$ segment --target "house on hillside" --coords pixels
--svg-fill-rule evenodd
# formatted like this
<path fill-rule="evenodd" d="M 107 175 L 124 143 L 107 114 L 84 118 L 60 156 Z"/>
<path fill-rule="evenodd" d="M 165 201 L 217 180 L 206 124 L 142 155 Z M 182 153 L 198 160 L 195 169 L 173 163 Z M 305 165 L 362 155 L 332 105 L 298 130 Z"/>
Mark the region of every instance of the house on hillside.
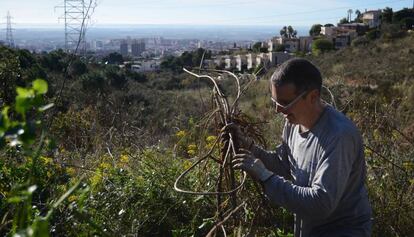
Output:
<path fill-rule="evenodd" d="M 256 63 L 256 56 L 255 54 L 249 53 L 250 54 L 246 54 L 247 69 L 249 70 L 255 68 L 257 64 Z"/>
<path fill-rule="evenodd" d="M 343 24 L 338 24 L 337 30 L 337 34 L 351 34 L 355 33 L 359 36 L 363 35 L 367 32 L 369 28 L 368 28 L 367 24 L 363 23 L 345 23 Z"/>
<path fill-rule="evenodd" d="M 300 42 L 298 38 L 283 38 L 282 43 L 285 47 L 285 51 L 290 52 L 294 52 L 298 51 L 300 46 L 299 45 Z"/>
<path fill-rule="evenodd" d="M 333 37 L 333 42 L 334 46 L 336 49 L 340 49 L 346 47 L 350 45 L 351 40 L 349 35 L 339 35 L 334 38 Z"/>
<path fill-rule="evenodd" d="M 311 51 L 311 45 L 313 41 L 313 37 L 311 36 L 306 36 L 302 37 L 303 36 L 299 37 L 299 50 L 303 52 L 307 52 Z"/>
<path fill-rule="evenodd" d="M 225 68 L 226 70 L 230 70 L 236 67 L 236 61 L 234 57 L 232 56 L 225 56 L 224 63 L 225 61 Z"/>
<path fill-rule="evenodd" d="M 381 22 L 380 18 L 381 14 L 381 10 L 370 10 L 372 11 L 367 11 L 363 13 L 362 19 L 363 23 L 365 23 L 370 28 L 375 28 L 380 26 Z"/>
<path fill-rule="evenodd" d="M 234 57 L 236 62 L 236 67 L 238 71 L 242 71 L 243 69 L 247 69 L 247 60 L 246 55 L 237 55 Z"/>
<path fill-rule="evenodd" d="M 295 52 L 299 50 L 300 48 L 300 38 L 289 38 L 277 37 L 273 37 L 273 38 L 267 41 L 267 45 L 269 52 L 275 51 L 276 47 L 279 45 L 283 45 L 285 46 L 285 50 L 289 52 Z"/>
<path fill-rule="evenodd" d="M 321 35 L 325 35 L 326 39 L 331 40 L 334 45 L 335 48 L 338 49 L 345 47 L 349 45 L 350 45 L 351 41 L 357 37 L 357 36 L 365 34 L 365 33 L 368 29 L 368 27 L 363 23 L 347 23 L 345 24 L 338 24 L 338 26 L 322 27 L 321 28 Z"/>

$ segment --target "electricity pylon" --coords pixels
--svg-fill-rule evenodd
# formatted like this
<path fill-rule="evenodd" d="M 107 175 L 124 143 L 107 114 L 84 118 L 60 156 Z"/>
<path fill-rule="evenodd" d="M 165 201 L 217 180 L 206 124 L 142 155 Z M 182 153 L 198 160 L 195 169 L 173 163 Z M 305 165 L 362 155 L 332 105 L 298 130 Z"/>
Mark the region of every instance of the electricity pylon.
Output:
<path fill-rule="evenodd" d="M 9 47 L 14 48 L 15 46 L 14 40 L 13 37 L 13 30 L 11 20 L 12 18 L 9 11 L 8 11 L 7 15 L 6 30 L 6 43 Z"/>
<path fill-rule="evenodd" d="M 91 5 L 87 5 L 84 0 L 64 0 L 63 6 L 57 6 L 64 9 L 64 15 L 58 19 L 63 19 L 65 24 L 65 48 L 66 52 L 73 53 L 83 54 L 86 50 L 86 43 L 85 39 L 86 27 L 89 17 L 88 13 Z"/>

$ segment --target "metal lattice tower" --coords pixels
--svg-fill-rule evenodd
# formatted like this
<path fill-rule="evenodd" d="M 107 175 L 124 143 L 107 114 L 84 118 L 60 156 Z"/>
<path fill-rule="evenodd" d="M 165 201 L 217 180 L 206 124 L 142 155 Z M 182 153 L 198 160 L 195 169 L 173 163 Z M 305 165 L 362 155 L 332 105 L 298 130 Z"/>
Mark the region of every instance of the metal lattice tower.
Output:
<path fill-rule="evenodd" d="M 86 43 L 85 39 L 86 25 L 89 19 L 87 5 L 85 4 L 85 0 L 65 0 L 63 6 L 58 6 L 64 9 L 64 16 L 59 18 L 64 20 L 65 24 L 65 50 L 71 53 L 75 53 L 77 48 L 77 53 L 83 54 L 86 50 Z"/>
<path fill-rule="evenodd" d="M 14 40 L 13 37 L 13 30 L 11 21 L 12 17 L 11 18 L 10 13 L 8 10 L 7 16 L 7 20 L 6 25 L 7 23 L 6 32 L 6 43 L 9 47 L 14 48 L 15 46 Z"/>

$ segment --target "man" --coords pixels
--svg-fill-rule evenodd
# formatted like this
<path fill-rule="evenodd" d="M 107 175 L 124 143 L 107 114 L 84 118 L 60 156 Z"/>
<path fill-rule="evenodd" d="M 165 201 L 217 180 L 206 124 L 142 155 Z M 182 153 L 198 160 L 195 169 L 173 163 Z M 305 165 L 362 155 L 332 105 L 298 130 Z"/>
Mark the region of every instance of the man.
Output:
<path fill-rule="evenodd" d="M 244 137 L 240 129 L 233 125 L 229 129 L 239 146 L 243 148 L 233 161 L 233 167 L 244 170 L 255 179 L 262 182 L 266 195 L 272 203 L 283 207 L 295 213 L 295 222 L 294 231 L 296 237 L 321 236 L 325 237 L 348 236 L 370 236 L 371 230 L 371 210 L 366 189 L 364 185 L 366 171 L 362 138 L 354 123 L 332 107 L 323 103 L 320 98 L 322 79 L 320 72 L 313 64 L 306 60 L 296 58 L 288 61 L 281 65 L 271 77 L 271 89 L 272 99 L 276 112 L 282 114 L 286 121 L 282 136 L 282 144 L 277 147 L 276 151 L 268 152 L 255 145 L 252 139 Z"/>

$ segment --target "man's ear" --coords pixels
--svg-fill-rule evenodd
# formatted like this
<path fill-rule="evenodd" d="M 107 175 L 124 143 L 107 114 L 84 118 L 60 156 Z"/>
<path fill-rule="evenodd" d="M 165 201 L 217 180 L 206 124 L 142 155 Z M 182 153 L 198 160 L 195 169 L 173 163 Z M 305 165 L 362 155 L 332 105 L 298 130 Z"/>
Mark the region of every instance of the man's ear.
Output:
<path fill-rule="evenodd" d="M 309 94 L 309 95 L 311 99 L 311 103 L 313 104 L 318 102 L 320 98 L 320 94 L 319 90 L 316 89 L 312 90 Z"/>

